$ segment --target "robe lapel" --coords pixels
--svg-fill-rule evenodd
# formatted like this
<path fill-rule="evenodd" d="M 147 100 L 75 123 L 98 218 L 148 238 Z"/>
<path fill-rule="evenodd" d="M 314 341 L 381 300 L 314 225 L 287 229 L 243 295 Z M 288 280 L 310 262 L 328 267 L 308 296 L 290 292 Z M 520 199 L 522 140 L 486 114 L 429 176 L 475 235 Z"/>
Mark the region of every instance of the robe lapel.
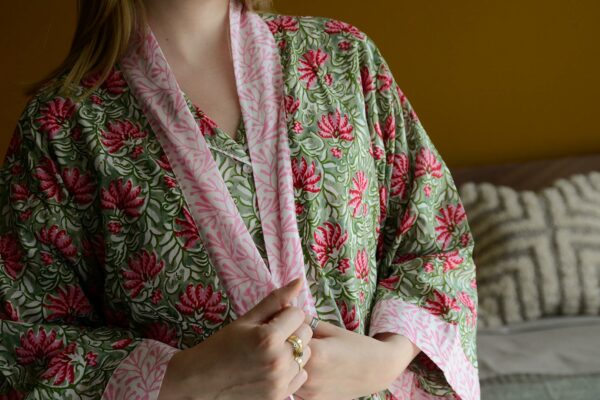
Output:
<path fill-rule="evenodd" d="M 300 276 L 305 276 L 304 260 L 295 215 L 292 174 L 283 99 L 283 80 L 278 50 L 274 39 L 261 17 L 245 10 L 239 0 L 231 0 L 229 8 L 230 30 L 236 84 L 252 161 L 262 226 L 270 269 L 266 266 L 241 217 L 195 120 L 187 105 L 174 75 L 151 30 L 147 26 L 133 37 L 130 47 L 120 62 L 125 78 L 145 113 L 172 166 L 206 249 L 229 296 L 235 313 L 239 316 L 243 315 L 273 290 Z M 303 288 L 295 304 L 311 315 L 316 315 L 314 302 L 305 278 Z"/>

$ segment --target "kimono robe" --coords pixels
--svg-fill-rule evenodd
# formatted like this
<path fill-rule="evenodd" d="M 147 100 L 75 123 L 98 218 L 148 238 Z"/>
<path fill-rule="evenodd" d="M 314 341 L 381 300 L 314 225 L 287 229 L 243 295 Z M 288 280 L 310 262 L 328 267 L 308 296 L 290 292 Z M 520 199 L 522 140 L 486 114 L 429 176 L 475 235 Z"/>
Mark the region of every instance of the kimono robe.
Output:
<path fill-rule="evenodd" d="M 31 98 L 19 120 L 0 174 L 0 398 L 157 398 L 168 360 L 177 351 L 196 345 L 244 313 L 275 288 L 287 283 L 299 272 L 306 276 L 306 289 L 298 305 L 322 319 L 367 336 L 387 331 L 403 335 L 423 350 L 389 388 L 363 399 L 479 399 L 475 335 L 477 302 L 473 242 L 464 210 L 448 169 L 395 80 L 375 43 L 354 25 L 332 19 L 249 12 L 231 0 L 230 19 L 237 85 L 243 116 L 234 141 L 180 91 L 153 35 L 140 36 L 104 82 L 87 97 L 79 97 L 98 80 L 90 75 L 67 97 L 50 84 Z M 279 118 L 285 140 L 276 142 L 267 118 Z M 275 158 L 261 151 L 271 143 L 278 146 Z"/>

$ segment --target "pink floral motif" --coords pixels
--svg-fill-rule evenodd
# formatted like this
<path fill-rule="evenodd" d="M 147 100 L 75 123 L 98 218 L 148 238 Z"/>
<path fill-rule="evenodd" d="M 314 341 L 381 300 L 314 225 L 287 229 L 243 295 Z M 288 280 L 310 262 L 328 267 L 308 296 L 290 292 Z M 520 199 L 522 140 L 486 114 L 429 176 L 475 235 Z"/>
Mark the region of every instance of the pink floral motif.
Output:
<path fill-rule="evenodd" d="M 379 187 L 379 196 L 380 210 L 379 223 L 381 224 L 385 219 L 387 215 L 387 207 L 388 195 L 387 186 L 383 185 Z"/>
<path fill-rule="evenodd" d="M 316 169 L 314 161 L 309 165 L 304 157 L 299 160 L 294 158 L 291 163 L 292 167 L 293 179 L 295 189 L 313 193 L 318 193 L 321 189 L 317 186 L 321 179 L 320 175 L 316 174 Z"/>
<path fill-rule="evenodd" d="M 310 50 L 306 53 L 305 53 L 300 61 L 300 63 L 303 65 L 297 70 L 302 74 L 299 79 L 307 81 L 306 88 L 309 89 L 313 83 L 317 80 L 319 71 L 321 66 L 325 63 L 329 55 L 320 49 L 315 50 Z"/>
<path fill-rule="evenodd" d="M 101 188 L 101 206 L 105 209 L 116 209 L 121 210 L 128 216 L 133 218 L 141 216 L 139 209 L 144 203 L 144 199 L 141 195 L 142 189 L 140 186 L 134 186 L 131 180 L 127 180 L 127 182 L 123 183 L 123 178 L 120 178 L 110 183 L 108 189 Z"/>
<path fill-rule="evenodd" d="M 342 156 L 342 152 L 339 148 L 335 147 L 332 147 L 330 150 L 333 156 L 336 158 L 340 159 Z"/>
<path fill-rule="evenodd" d="M 457 205 L 450 205 L 447 207 L 439 210 L 439 214 L 434 218 L 438 221 L 438 225 L 434 228 L 437 234 L 437 241 L 442 244 L 442 249 L 446 249 L 453 238 L 458 232 L 459 225 L 467 218 L 462 203 L 459 202 Z"/>
<path fill-rule="evenodd" d="M 409 160 L 407 154 L 403 153 L 394 155 L 394 162 L 391 181 L 391 195 L 395 197 L 399 197 L 400 199 L 404 199 L 407 193 L 408 186 L 409 180 Z"/>
<path fill-rule="evenodd" d="M 466 247 L 471 243 L 472 239 L 470 232 L 465 232 L 460 238 L 460 242 L 461 246 Z"/>
<path fill-rule="evenodd" d="M 107 223 L 107 229 L 110 233 L 115 234 L 115 235 L 120 233 L 122 230 L 122 226 L 120 222 L 114 221 L 112 221 Z"/>
<path fill-rule="evenodd" d="M 346 232 L 342 233 L 342 227 L 337 223 L 334 224 L 328 221 L 323 224 L 324 225 L 317 228 L 317 230 L 314 234 L 314 242 L 311 246 L 311 249 L 315 252 L 318 262 L 323 268 L 330 258 L 337 258 L 341 249 L 348 238 L 348 233 Z"/>
<path fill-rule="evenodd" d="M 164 181 L 167 186 L 172 189 L 177 188 L 178 185 L 176 179 L 173 178 L 169 176 L 164 176 Z"/>
<path fill-rule="evenodd" d="M 394 114 L 390 114 L 386 119 L 384 124 L 383 137 L 382 135 L 383 140 L 387 142 L 395 139 L 396 129 L 396 123 Z"/>
<path fill-rule="evenodd" d="M 0 235 L 0 264 L 5 272 L 11 279 L 16 280 L 25 266 L 22 262 L 23 252 L 22 248 L 17 238 L 9 233 L 4 235 Z"/>
<path fill-rule="evenodd" d="M 360 71 L 361 75 L 361 81 L 363 92 L 365 96 L 370 92 L 375 90 L 375 85 L 373 79 L 369 70 L 368 66 L 364 66 Z"/>
<path fill-rule="evenodd" d="M 119 152 L 124 148 L 130 149 L 130 153 L 133 158 L 137 158 L 142 141 L 148 134 L 144 131 L 140 130 L 137 125 L 128 120 L 123 121 L 112 121 L 108 123 L 107 130 L 101 131 L 101 142 L 107 149 L 109 153 L 114 154 Z"/>
<path fill-rule="evenodd" d="M 78 168 L 65 168 L 62 172 L 62 179 L 67 190 L 72 194 L 75 201 L 81 204 L 88 204 L 93 200 L 95 191 L 95 185 L 90 175 L 88 174 L 82 174 Z"/>
<path fill-rule="evenodd" d="M 336 20 L 331 20 L 326 22 L 325 27 L 325 32 L 329 34 L 344 33 L 348 33 L 352 35 L 358 39 L 363 39 L 364 35 L 359 29 L 352 25 L 348 23 L 342 21 Z"/>
<path fill-rule="evenodd" d="M 274 34 L 282 32 L 288 32 L 297 31 L 299 27 L 298 28 L 298 23 L 297 19 L 287 15 L 282 15 L 266 22 L 271 32 Z"/>
<path fill-rule="evenodd" d="M 0 395 L 0 400 L 24 400 L 27 394 L 23 392 L 21 392 L 13 388 L 9 388 L 8 390 L 9 391 L 4 394 Z"/>
<path fill-rule="evenodd" d="M 455 250 L 450 253 L 446 254 L 439 255 L 436 257 L 444 262 L 443 267 L 443 272 L 447 272 L 455 269 L 459 267 L 463 263 L 464 259 L 459 256 L 459 250 Z"/>
<path fill-rule="evenodd" d="M 382 159 L 385 154 L 385 151 L 379 146 L 373 144 L 370 150 L 370 153 L 376 161 Z"/>
<path fill-rule="evenodd" d="M 65 381 L 69 384 L 73 384 L 75 379 L 75 373 L 74 364 L 77 356 L 76 351 L 77 347 L 76 343 L 69 343 L 63 351 L 57 354 L 50 359 L 47 370 L 41 375 L 42 379 L 50 380 L 53 379 L 53 385 L 62 385 Z"/>
<path fill-rule="evenodd" d="M 149 286 L 154 287 L 155 282 L 153 282 L 156 277 L 164 268 L 164 261 L 158 261 L 157 256 L 155 252 L 149 253 L 144 249 L 128 261 L 128 268 L 122 270 L 122 274 L 125 281 L 123 286 L 130 291 L 132 298 L 136 298 L 143 289 Z"/>
<path fill-rule="evenodd" d="M 34 121 L 40 124 L 39 128 L 41 132 L 48 134 L 49 139 L 53 140 L 57 133 L 63 129 L 68 128 L 70 120 L 75 112 L 76 108 L 75 104 L 70 99 L 66 99 L 58 97 L 41 107 L 40 112 L 41 116 Z"/>
<path fill-rule="evenodd" d="M 0 311 L 0 320 L 2 319 L 12 321 L 20 321 L 20 319 L 18 311 L 13 305 L 10 301 L 5 301 L 4 304 L 4 309 Z"/>
<path fill-rule="evenodd" d="M 443 176 L 442 167 L 441 163 L 437 159 L 434 153 L 430 149 L 426 148 L 421 148 L 419 153 L 417 154 L 416 161 L 415 178 L 418 178 L 422 176 L 431 176 L 438 179 Z"/>
<path fill-rule="evenodd" d="M 356 306 L 352 305 L 350 310 L 345 302 L 341 302 L 340 311 L 344 325 L 348 331 L 355 331 L 360 326 L 360 322 L 357 318 L 356 311 Z"/>
<path fill-rule="evenodd" d="M 466 316 L 466 321 L 469 326 L 475 326 L 477 321 L 477 314 L 478 316 L 477 308 L 472 298 L 465 292 L 461 290 L 457 295 L 458 300 L 463 304 L 470 310 L 470 314 Z"/>
<path fill-rule="evenodd" d="M 48 360 L 59 354 L 63 350 L 64 344 L 62 340 L 57 339 L 57 332 L 54 330 L 50 330 L 49 334 L 42 326 L 36 334 L 31 327 L 25 334 L 20 337 L 20 346 L 15 347 L 15 351 L 17 358 L 17 362 L 22 365 L 28 365 L 38 363 L 43 365 Z"/>
<path fill-rule="evenodd" d="M 133 341 L 132 339 L 126 338 L 128 339 L 124 339 L 118 340 L 112 343 L 111 347 L 114 349 L 123 349 L 129 346 Z"/>
<path fill-rule="evenodd" d="M 457 294 L 457 297 L 462 304 L 464 304 L 474 315 L 476 312 L 476 308 L 475 304 L 472 299 L 466 292 L 462 291 Z"/>
<path fill-rule="evenodd" d="M 350 41 L 340 41 L 338 44 L 338 48 L 343 51 L 346 51 L 352 48 L 352 43 L 348 42 Z"/>
<path fill-rule="evenodd" d="M 87 366 L 88 365 L 92 366 L 96 366 L 97 365 L 97 361 L 98 354 L 94 353 L 90 351 L 91 352 L 86 353 L 85 358 Z"/>
<path fill-rule="evenodd" d="M 400 277 L 396 275 L 392 275 L 384 279 L 379 280 L 378 284 L 383 287 L 384 287 L 389 290 L 395 290 L 396 288 L 397 283 L 400 281 Z"/>
<path fill-rule="evenodd" d="M 304 129 L 302 123 L 299 121 L 295 121 L 294 124 L 293 131 L 297 134 L 298 134 L 302 133 L 303 129 Z"/>
<path fill-rule="evenodd" d="M 427 184 L 423 187 L 423 191 L 426 197 L 429 198 L 431 195 L 432 188 L 431 187 L 429 184 Z"/>
<path fill-rule="evenodd" d="M 102 84 L 99 86 L 104 89 L 109 93 L 113 95 L 118 95 L 124 93 L 127 87 L 127 84 L 124 79 L 120 71 L 114 68 L 110 72 Z M 95 73 L 88 76 L 82 80 L 82 86 L 89 88 L 93 87 L 97 83 L 100 78 L 100 73 Z"/>
<path fill-rule="evenodd" d="M 74 285 L 70 285 L 65 287 L 58 287 L 56 295 L 48 294 L 45 301 L 44 308 L 50 312 L 47 317 L 48 321 L 63 320 L 70 323 L 74 322 L 78 318 L 82 318 L 92 312 L 92 306 L 80 287 Z"/>
<path fill-rule="evenodd" d="M 209 321 L 215 323 L 221 323 L 224 319 L 223 313 L 226 311 L 227 307 L 223 300 L 223 296 L 221 292 L 213 292 L 213 288 L 209 284 L 206 288 L 200 283 L 195 286 L 189 283 L 184 292 L 180 296 L 180 303 L 176 304 L 176 308 L 182 313 L 187 315 L 194 314 L 198 316 L 197 320 L 207 319 Z"/>
<path fill-rule="evenodd" d="M 434 295 L 435 299 L 427 299 L 427 305 L 423 307 L 428 310 L 435 315 L 446 316 L 452 311 L 460 311 L 460 308 L 455 300 L 445 293 L 435 290 L 434 291 Z"/>
<path fill-rule="evenodd" d="M 62 200 L 61 188 L 59 182 L 60 175 L 57 167 L 53 160 L 49 158 L 43 158 L 35 170 L 35 176 L 39 181 L 40 189 L 44 192 L 48 199 L 54 199 L 59 202 Z"/>
<path fill-rule="evenodd" d="M 361 250 L 358 250 L 355 261 L 355 272 L 357 278 L 363 280 L 368 283 L 369 279 L 369 269 L 367 252 L 366 248 Z"/>
<path fill-rule="evenodd" d="M 215 136 L 215 130 L 217 126 L 216 122 L 203 112 L 200 107 L 194 104 L 195 116 L 197 122 L 198 122 L 201 133 L 205 136 L 207 135 L 211 136 Z"/>
<path fill-rule="evenodd" d="M 393 78 L 391 74 L 384 68 L 382 72 L 382 73 L 377 74 L 377 79 L 379 83 L 379 90 L 383 92 L 390 89 L 393 83 Z"/>
<path fill-rule="evenodd" d="M 415 223 L 417 219 L 417 214 L 412 214 L 408 208 L 404 214 L 403 213 L 402 219 L 400 225 L 397 230 L 396 235 L 398 236 L 403 235 L 411 229 Z"/>
<path fill-rule="evenodd" d="M 173 347 L 177 347 L 178 343 L 178 336 L 175 327 L 169 327 L 166 323 L 156 322 L 147 326 L 144 331 L 145 337 L 159 341 Z"/>
<path fill-rule="evenodd" d="M 286 113 L 289 115 L 293 115 L 298 109 L 299 108 L 300 100 L 298 99 L 294 99 L 294 97 L 290 95 L 286 95 L 284 99 Z"/>
<path fill-rule="evenodd" d="M 29 199 L 30 193 L 27 187 L 21 184 L 15 183 L 11 186 L 10 196 L 11 194 L 11 200 L 12 202 L 25 201 Z"/>
<path fill-rule="evenodd" d="M 394 264 L 401 264 L 408 261 L 412 260 L 418 257 L 417 254 L 411 253 L 397 253 L 392 262 Z"/>
<path fill-rule="evenodd" d="M 157 164 L 163 169 L 166 171 L 171 172 L 172 172 L 172 168 L 166 154 L 163 153 L 160 157 L 160 158 L 156 160 Z"/>
<path fill-rule="evenodd" d="M 339 109 L 336 109 L 335 113 L 330 113 L 327 115 L 323 115 L 318 123 L 319 130 L 318 134 L 323 138 L 334 138 L 342 140 L 351 141 L 353 140 L 352 132 L 354 127 L 349 122 L 348 115 L 345 114 L 342 116 Z"/>
<path fill-rule="evenodd" d="M 162 292 L 160 288 L 157 288 L 152 294 L 151 298 L 151 302 L 156 305 L 157 304 L 162 300 L 163 296 Z"/>
<path fill-rule="evenodd" d="M 365 216 L 368 210 L 367 204 L 363 202 L 363 196 L 365 193 L 368 186 L 368 181 L 363 171 L 358 171 L 352 180 L 353 187 L 349 191 L 350 195 L 350 199 L 348 203 L 349 207 L 353 207 L 353 217 L 356 217 L 360 215 Z"/>
<path fill-rule="evenodd" d="M 199 232 L 193 219 L 188 209 L 187 208 L 183 208 L 184 219 L 178 218 L 174 221 L 184 229 L 175 232 L 175 236 L 184 238 L 185 240 L 184 248 L 187 249 L 193 248 L 200 239 Z"/>
<path fill-rule="evenodd" d="M 72 260 L 77 254 L 77 250 L 72 239 L 69 235 L 66 230 L 62 230 L 56 225 L 52 225 L 50 228 L 42 227 L 39 233 L 39 239 L 43 244 L 54 247 L 56 250 L 66 258 Z"/>
<path fill-rule="evenodd" d="M 120 71 L 113 69 L 107 78 L 101 86 L 111 94 L 115 95 L 123 93 L 126 89 L 127 85 Z"/>
<path fill-rule="evenodd" d="M 343 274 L 349 269 L 350 265 L 350 261 L 348 258 L 344 258 L 340 260 L 339 260 L 338 264 L 336 268 L 340 271 L 341 274 Z"/>

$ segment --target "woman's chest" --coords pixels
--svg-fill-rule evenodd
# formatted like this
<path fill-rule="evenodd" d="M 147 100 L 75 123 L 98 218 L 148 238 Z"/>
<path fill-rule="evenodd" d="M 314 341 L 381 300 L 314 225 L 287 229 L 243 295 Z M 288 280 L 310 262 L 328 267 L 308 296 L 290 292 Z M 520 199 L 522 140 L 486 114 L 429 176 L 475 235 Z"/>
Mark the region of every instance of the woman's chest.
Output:
<path fill-rule="evenodd" d="M 97 226 L 103 252 L 107 317 L 115 323 L 124 322 L 164 341 L 181 341 L 180 345 L 188 345 L 205 338 L 228 321 L 236 318 L 214 262 L 199 233 L 197 223 L 190 214 L 189 203 L 197 200 L 185 193 L 159 141 L 141 112 L 132 100 L 129 107 L 115 107 L 97 127 L 94 137 L 88 137 L 89 150 L 93 155 L 95 172 L 99 182 Z M 351 117 L 338 111 L 329 112 L 289 110 L 288 121 L 296 217 L 310 289 L 318 305 L 317 311 L 323 318 L 345 324 L 348 329 L 364 331 L 376 280 L 376 253 L 380 206 L 378 171 L 371 155 L 369 136 L 361 126 L 360 113 Z M 219 172 L 256 247 L 268 266 L 255 181 L 264 177 L 253 174 L 251 153 L 246 141 L 234 140 L 223 132 L 216 136 L 209 121 L 197 114 L 196 121 L 200 126 Z M 302 124 L 303 132 L 299 132 L 298 123 Z"/>

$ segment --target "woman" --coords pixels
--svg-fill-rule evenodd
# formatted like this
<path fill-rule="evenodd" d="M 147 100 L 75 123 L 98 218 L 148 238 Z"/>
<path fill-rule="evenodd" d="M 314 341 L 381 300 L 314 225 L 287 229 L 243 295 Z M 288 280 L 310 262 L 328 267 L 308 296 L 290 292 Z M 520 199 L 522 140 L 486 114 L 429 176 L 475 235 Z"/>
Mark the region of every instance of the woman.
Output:
<path fill-rule="evenodd" d="M 280 399 L 293 395 L 300 399 L 418 399 L 479 397 L 475 341 L 477 303 L 473 244 L 466 217 L 450 173 L 394 79 L 374 42 L 354 26 L 328 18 L 287 16 L 253 11 L 239 0 L 117 1 L 82 1 L 75 40 L 67 60 L 34 95 L 21 116 L 0 176 L 0 292 L 1 302 L 0 391 L 7 398 L 31 398 Z"/>

